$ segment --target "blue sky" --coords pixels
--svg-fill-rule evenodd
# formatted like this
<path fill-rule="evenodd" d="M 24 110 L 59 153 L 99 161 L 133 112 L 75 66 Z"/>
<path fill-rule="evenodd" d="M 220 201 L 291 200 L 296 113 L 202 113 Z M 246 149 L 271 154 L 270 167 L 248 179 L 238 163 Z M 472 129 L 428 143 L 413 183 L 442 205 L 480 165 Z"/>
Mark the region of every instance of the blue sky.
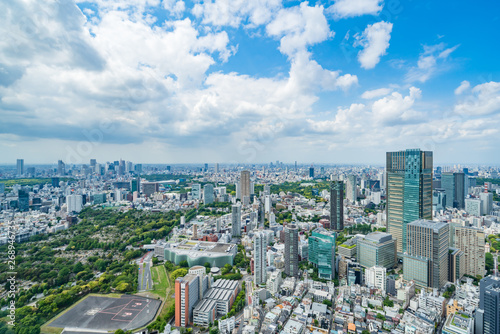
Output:
<path fill-rule="evenodd" d="M 24 157 L 27 163 L 51 163 L 61 159 L 71 163 L 87 162 L 91 157 L 103 161 L 120 159 L 153 163 L 298 161 L 308 163 L 384 163 L 384 152 L 415 147 L 435 151 L 435 163 L 500 163 L 498 140 L 500 132 L 500 81 L 498 32 L 500 27 L 500 4 L 489 1 L 342 0 L 323 1 L 235 0 L 186 1 L 176 0 L 61 1 L 45 4 L 27 0 L 1 3 L 0 10 L 2 20 L 0 46 L 0 163 L 10 163 Z"/>

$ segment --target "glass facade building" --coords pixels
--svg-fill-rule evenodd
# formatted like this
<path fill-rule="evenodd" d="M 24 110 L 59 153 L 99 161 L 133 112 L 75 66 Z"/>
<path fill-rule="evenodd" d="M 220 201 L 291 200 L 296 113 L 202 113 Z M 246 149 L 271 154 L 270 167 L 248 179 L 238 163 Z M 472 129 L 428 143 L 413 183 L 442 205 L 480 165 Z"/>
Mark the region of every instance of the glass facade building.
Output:
<path fill-rule="evenodd" d="M 390 269 L 396 265 L 396 242 L 392 237 L 392 235 L 381 232 L 374 232 L 369 234 L 363 239 L 359 239 L 357 245 L 357 261 L 362 267 L 369 268 L 374 266 L 378 266 Z"/>
<path fill-rule="evenodd" d="M 336 234 L 323 228 L 318 228 L 312 232 L 312 234 L 308 239 L 308 244 L 309 260 L 318 270 L 318 277 L 331 280 L 335 277 L 335 252 Z"/>
<path fill-rule="evenodd" d="M 342 231 L 344 228 L 344 214 L 343 210 L 344 188 L 344 182 L 340 181 L 336 181 L 331 184 L 330 195 L 330 226 L 332 230 L 338 231 Z"/>
<path fill-rule="evenodd" d="M 441 179 L 441 186 L 445 189 L 446 197 L 445 204 L 446 202 L 446 207 L 458 208 L 462 209 L 465 208 L 465 177 L 464 173 L 443 173 Z"/>
<path fill-rule="evenodd" d="M 387 200 L 386 212 L 387 216 L 387 232 L 393 235 L 397 242 L 397 250 L 398 254 L 406 252 L 406 228 L 409 223 L 419 219 L 432 219 L 432 185 L 433 153 L 429 151 L 422 151 L 418 149 L 409 149 L 405 151 L 391 152 L 387 152 L 386 156 Z"/>

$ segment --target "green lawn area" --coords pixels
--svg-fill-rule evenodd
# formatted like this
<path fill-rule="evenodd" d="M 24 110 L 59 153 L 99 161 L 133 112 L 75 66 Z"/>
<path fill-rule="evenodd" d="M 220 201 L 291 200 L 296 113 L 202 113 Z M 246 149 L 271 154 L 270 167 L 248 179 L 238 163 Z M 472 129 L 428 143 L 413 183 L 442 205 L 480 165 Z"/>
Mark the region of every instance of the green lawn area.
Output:
<path fill-rule="evenodd" d="M 157 295 L 161 297 L 164 301 L 162 308 L 160 312 L 160 316 L 165 316 L 171 306 L 175 304 L 175 301 L 173 297 L 174 291 L 174 286 L 171 281 L 170 275 L 167 272 L 165 266 L 161 265 L 151 268 L 152 279 L 153 281 L 154 289 L 150 292 Z"/>
<path fill-rule="evenodd" d="M 166 298 L 167 289 L 171 288 L 170 287 L 170 283 L 168 278 L 167 277 L 166 271 L 165 267 L 163 265 L 159 266 L 153 267 L 152 266 L 151 271 L 153 283 L 153 289 L 151 292 L 156 294 L 163 298 Z"/>

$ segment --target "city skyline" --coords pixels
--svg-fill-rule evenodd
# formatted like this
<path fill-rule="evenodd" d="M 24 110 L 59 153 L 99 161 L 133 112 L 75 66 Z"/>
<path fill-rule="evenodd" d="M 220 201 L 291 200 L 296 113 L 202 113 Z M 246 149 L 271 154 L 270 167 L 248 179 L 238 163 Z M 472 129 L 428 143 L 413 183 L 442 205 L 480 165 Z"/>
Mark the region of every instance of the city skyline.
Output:
<path fill-rule="evenodd" d="M 104 159 L 111 152 L 126 159 L 148 163 L 209 161 L 251 163 L 276 160 L 345 163 L 383 163 L 383 153 L 417 146 L 438 156 L 436 163 L 466 163 L 499 164 L 500 160 L 494 140 L 500 129 L 500 68 L 491 55 L 497 54 L 500 47 L 494 40 L 499 3 L 472 6 L 467 2 L 384 2 L 379 0 L 304 2 L 282 2 L 275 0 L 252 3 L 214 0 L 202 3 L 178 1 L 124 1 L 120 3 L 101 1 L 51 3 L 44 6 L 35 2 L 7 2 L 2 4 L 7 14 L 0 29 L 5 38 L 0 44 L 3 74 L 0 80 L 0 135 L 1 163 L 10 163 L 22 155 L 27 160 L 46 163 L 62 160 L 69 164 L 86 162 L 90 158 Z M 422 17 L 426 17 L 426 26 L 420 25 Z"/>

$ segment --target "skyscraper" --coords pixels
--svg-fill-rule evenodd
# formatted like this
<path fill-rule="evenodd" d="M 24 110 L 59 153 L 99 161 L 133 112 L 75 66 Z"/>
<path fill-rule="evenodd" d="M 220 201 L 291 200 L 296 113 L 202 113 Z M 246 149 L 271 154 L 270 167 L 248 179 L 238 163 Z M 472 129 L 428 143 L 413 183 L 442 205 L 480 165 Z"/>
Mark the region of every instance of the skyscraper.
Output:
<path fill-rule="evenodd" d="M 193 184 L 191 188 L 191 190 L 192 198 L 195 199 L 200 200 L 201 198 L 201 185 L 199 184 Z"/>
<path fill-rule="evenodd" d="M 356 202 L 357 198 L 357 176 L 353 174 L 352 174 L 348 176 L 346 190 L 346 198 L 352 203 Z"/>
<path fill-rule="evenodd" d="M 476 333 L 491 334 L 496 334 L 500 333 L 500 278 L 495 276 L 490 276 L 483 278 L 480 282 L 480 298 L 479 309 L 476 309 L 476 316 L 475 320 L 476 324 Z"/>
<path fill-rule="evenodd" d="M 427 287 L 436 288 L 440 288 L 445 285 L 448 280 L 449 224 L 442 222 L 436 222 L 422 219 L 412 222 L 407 225 L 407 255 L 416 259 L 426 259 L 427 265 L 426 275 Z M 409 280 L 413 279 L 412 272 L 416 267 L 411 268 L 412 264 L 407 262 L 407 258 L 404 256 L 403 265 L 404 279 Z M 421 279 L 419 284 L 423 285 Z M 425 274 L 425 272 L 421 272 L 420 274 Z"/>
<path fill-rule="evenodd" d="M 285 227 L 284 231 L 285 235 L 285 247 L 284 251 L 285 255 L 285 266 L 284 271 L 286 275 L 290 276 L 297 277 L 298 273 L 298 229 L 296 225 L 292 224 Z"/>
<path fill-rule="evenodd" d="M 17 174 L 15 175 L 19 176 L 22 176 L 24 173 L 24 159 L 17 159 Z"/>
<path fill-rule="evenodd" d="M 330 187 L 330 226 L 332 230 L 338 231 L 342 231 L 344 227 L 343 199 L 344 197 L 344 181 L 333 181 Z"/>
<path fill-rule="evenodd" d="M 240 188 L 240 194 L 242 200 L 245 196 L 250 197 L 251 192 L 250 185 L 250 172 L 245 170 L 246 171 L 241 171 Z"/>
<path fill-rule="evenodd" d="M 66 174 L 65 169 L 65 165 L 63 161 L 61 160 L 58 161 L 57 174 L 60 176 L 62 176 Z"/>
<path fill-rule="evenodd" d="M 203 202 L 206 206 L 206 204 L 210 204 L 214 202 L 214 188 L 212 184 L 205 184 L 203 188 Z"/>
<path fill-rule="evenodd" d="M 241 235 L 241 206 L 238 204 L 234 205 L 232 205 L 232 212 L 231 216 L 232 224 L 232 236 L 235 237 L 240 237 Z"/>
<path fill-rule="evenodd" d="M 488 215 L 492 213 L 491 212 L 493 208 L 493 194 L 488 192 L 484 192 L 479 194 L 480 197 L 482 209 L 481 210 L 482 214 Z"/>
<path fill-rule="evenodd" d="M 464 203 L 465 197 L 465 193 L 464 186 L 465 188 L 464 179 L 464 173 L 442 173 L 441 181 L 441 185 L 444 190 L 445 188 L 446 198 L 446 207 L 463 209 L 465 207 Z"/>
<path fill-rule="evenodd" d="M 475 276 L 479 275 L 484 277 L 485 269 L 485 234 L 482 230 L 475 228 L 460 226 L 454 226 L 450 225 L 454 233 L 454 247 L 460 249 L 464 254 L 464 273 L 470 275 Z"/>
<path fill-rule="evenodd" d="M 318 270 L 318 278 L 325 279 L 331 280 L 335 278 L 335 250 L 336 234 L 323 228 L 318 228 L 313 231 L 311 236 L 308 239 L 308 248 L 309 260 Z"/>
<path fill-rule="evenodd" d="M 369 234 L 363 239 L 358 240 L 356 249 L 357 261 L 362 267 L 369 268 L 375 266 L 380 266 L 391 270 L 396 264 L 396 242 L 392 237 L 392 235 L 381 232 L 374 232 Z"/>
<path fill-rule="evenodd" d="M 309 169 L 309 177 L 314 178 L 314 167 L 311 166 Z"/>
<path fill-rule="evenodd" d="M 254 281 L 255 285 L 264 284 L 266 283 L 266 262 L 267 244 L 266 242 L 267 238 L 263 232 L 257 232 L 254 236 Z"/>
<path fill-rule="evenodd" d="M 419 219 L 432 219 L 432 185 L 433 153 L 429 151 L 422 151 L 419 149 L 409 149 L 405 151 L 391 152 L 387 152 L 386 157 L 387 183 L 387 204 L 386 208 L 387 224 L 387 232 L 393 235 L 397 242 L 397 252 L 402 253 L 406 251 L 407 224 Z"/>

